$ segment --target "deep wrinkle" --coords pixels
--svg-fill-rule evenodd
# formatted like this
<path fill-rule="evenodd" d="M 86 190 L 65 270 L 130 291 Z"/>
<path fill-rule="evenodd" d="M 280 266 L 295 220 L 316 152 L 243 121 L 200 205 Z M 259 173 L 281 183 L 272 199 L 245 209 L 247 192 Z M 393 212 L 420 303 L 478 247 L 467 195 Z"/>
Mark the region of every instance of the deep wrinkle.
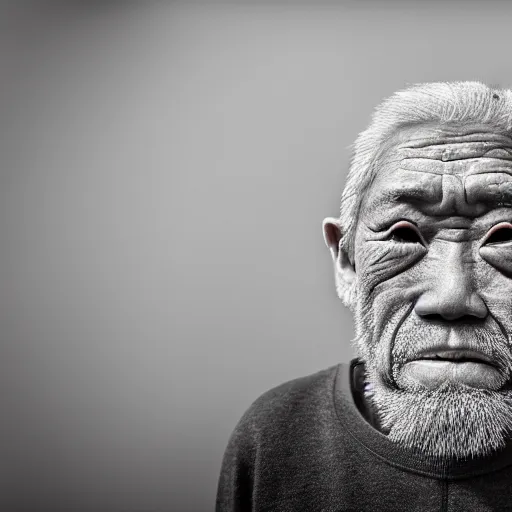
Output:
<path fill-rule="evenodd" d="M 508 346 L 511 351 L 511 359 L 512 357 L 512 347 L 510 343 L 510 337 L 502 323 L 497 316 L 493 314 L 491 309 L 489 308 L 487 302 L 486 306 L 489 312 L 489 316 L 493 319 L 500 329 L 502 334 L 505 339 Z M 512 376 L 512 369 L 509 369 L 509 380 Z M 481 299 L 486 303 L 485 299 L 483 298 Z"/>
<path fill-rule="evenodd" d="M 413 157 L 407 157 L 400 160 L 401 163 L 400 170 L 411 172 L 419 172 L 439 176 L 446 175 L 446 170 L 450 170 L 453 176 L 464 176 L 469 177 L 484 174 L 489 174 L 493 176 L 499 174 L 512 175 L 512 159 L 510 166 L 495 163 L 502 159 L 494 158 L 485 158 L 485 162 L 483 157 L 452 160 L 448 162 L 444 162 L 436 159 L 432 159 Z M 463 168 L 469 164 L 476 164 L 480 164 L 481 169 L 474 169 L 467 170 Z"/>
<path fill-rule="evenodd" d="M 469 142 L 493 142 L 507 144 L 512 148 L 512 138 L 506 134 L 498 132 L 492 127 L 481 125 L 478 127 L 468 129 L 467 125 L 460 123 L 445 123 L 441 125 L 433 123 L 417 123 L 400 130 L 403 133 L 397 135 L 399 142 L 399 147 L 412 148 L 416 148 L 420 149 L 431 146 L 443 146 L 460 143 Z M 419 126 L 429 129 L 434 135 L 420 136 L 414 136 L 414 129 Z"/>
<path fill-rule="evenodd" d="M 413 313 L 415 304 L 411 303 L 409 307 L 404 314 L 397 323 L 391 337 L 391 342 L 388 349 L 388 360 L 387 369 L 388 379 L 390 386 L 397 390 L 400 389 L 398 385 L 394 376 L 393 371 L 395 361 L 394 356 L 394 348 L 395 342 L 398 332 L 408 317 Z"/>

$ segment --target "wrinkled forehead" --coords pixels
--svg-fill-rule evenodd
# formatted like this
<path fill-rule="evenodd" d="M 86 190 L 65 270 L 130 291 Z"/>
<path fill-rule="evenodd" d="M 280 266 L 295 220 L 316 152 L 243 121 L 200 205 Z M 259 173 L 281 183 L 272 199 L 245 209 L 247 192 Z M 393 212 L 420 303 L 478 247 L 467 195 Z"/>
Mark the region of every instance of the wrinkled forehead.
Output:
<path fill-rule="evenodd" d="M 448 126 L 420 125 L 401 129 L 384 145 L 376 162 L 376 176 L 367 194 L 364 209 L 373 210 L 398 203 L 412 203 L 431 214 L 440 215 L 479 215 L 492 208 L 512 205 L 512 139 L 509 135 L 494 131 L 490 126 L 472 125 L 454 125 Z"/>

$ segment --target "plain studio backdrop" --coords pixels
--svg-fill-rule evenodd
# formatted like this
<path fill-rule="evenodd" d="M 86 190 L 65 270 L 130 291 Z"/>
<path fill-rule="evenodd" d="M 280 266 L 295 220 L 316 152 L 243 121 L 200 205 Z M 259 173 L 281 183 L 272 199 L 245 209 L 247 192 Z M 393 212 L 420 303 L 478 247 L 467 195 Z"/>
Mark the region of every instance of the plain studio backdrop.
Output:
<path fill-rule="evenodd" d="M 198 512 L 212 510 L 223 452 L 237 420 L 259 394 L 284 381 L 351 359 L 352 319 L 335 295 L 330 257 L 321 235 L 321 219 L 339 212 L 339 199 L 349 163 L 351 143 L 367 123 L 373 106 L 397 89 L 416 82 L 472 79 L 512 87 L 510 56 L 511 4 L 487 2 L 249 2 L 227 3 L 14 1 L 2 4 L 0 39 L 0 322 L 0 512 Z"/>

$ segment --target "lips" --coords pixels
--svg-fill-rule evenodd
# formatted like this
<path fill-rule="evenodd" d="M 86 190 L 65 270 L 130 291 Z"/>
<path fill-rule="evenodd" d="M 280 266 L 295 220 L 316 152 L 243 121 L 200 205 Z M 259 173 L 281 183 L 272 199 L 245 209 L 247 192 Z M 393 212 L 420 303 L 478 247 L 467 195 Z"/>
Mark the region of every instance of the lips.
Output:
<path fill-rule="evenodd" d="M 481 352 L 469 349 L 447 349 L 443 350 L 431 350 L 422 352 L 415 360 L 445 361 L 457 363 L 472 362 L 476 363 L 487 364 L 493 367 L 497 366 L 489 356 Z"/>
<path fill-rule="evenodd" d="M 410 385 L 418 385 L 430 389 L 435 389 L 446 383 L 457 386 L 464 385 L 475 388 L 494 390 L 500 389 L 507 382 L 503 374 L 493 360 L 487 355 L 479 351 L 468 349 L 437 348 L 439 349 L 424 351 L 406 362 L 401 369 L 398 381 L 406 387 Z"/>

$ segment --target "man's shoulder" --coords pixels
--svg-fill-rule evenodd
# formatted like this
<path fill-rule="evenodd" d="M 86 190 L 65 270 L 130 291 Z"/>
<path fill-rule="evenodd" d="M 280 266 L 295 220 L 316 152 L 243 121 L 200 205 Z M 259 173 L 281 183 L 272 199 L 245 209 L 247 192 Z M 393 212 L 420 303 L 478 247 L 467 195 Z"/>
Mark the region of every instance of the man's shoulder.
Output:
<path fill-rule="evenodd" d="M 304 475 L 303 469 L 306 464 L 320 471 L 331 465 L 335 443 L 338 456 L 344 448 L 336 442 L 339 429 L 334 403 L 334 389 L 338 374 L 346 365 L 340 364 L 308 375 L 290 380 L 272 388 L 260 395 L 245 412 L 232 433 L 225 452 L 219 481 L 217 501 L 218 510 L 242 510 L 257 509 L 280 510 L 289 496 L 301 501 L 304 491 L 309 496 L 310 475 Z"/>
<path fill-rule="evenodd" d="M 238 429 L 249 429 L 260 433 L 268 428 L 275 432 L 282 425 L 290 426 L 290 422 L 299 421 L 304 424 L 309 419 L 313 420 L 333 409 L 333 389 L 337 373 L 342 365 L 338 364 L 314 373 L 287 381 L 266 391 L 257 398 L 244 413 L 238 425 Z"/>

